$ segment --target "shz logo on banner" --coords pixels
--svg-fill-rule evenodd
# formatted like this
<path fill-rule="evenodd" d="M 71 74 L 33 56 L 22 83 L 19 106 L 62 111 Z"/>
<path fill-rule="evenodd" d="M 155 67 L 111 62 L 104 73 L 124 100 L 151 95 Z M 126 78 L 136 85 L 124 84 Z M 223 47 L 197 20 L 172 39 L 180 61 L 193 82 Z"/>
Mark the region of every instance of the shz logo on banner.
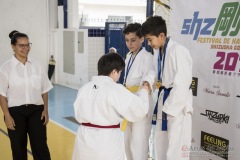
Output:
<path fill-rule="evenodd" d="M 213 68 L 213 74 L 218 75 L 236 77 L 240 77 L 240 70 L 239 66 L 240 60 L 240 56 L 238 51 L 240 50 L 240 40 L 239 36 L 240 24 L 240 2 L 227 2 L 229 3 L 224 3 L 219 14 L 218 18 L 199 18 L 200 13 L 201 12 L 197 11 L 193 13 L 193 19 L 184 19 L 182 28 L 181 33 L 183 35 L 193 35 L 193 41 L 198 40 L 195 42 L 202 44 L 210 44 L 209 49 L 214 50 L 218 50 L 216 54 L 217 59 L 214 63 Z M 222 33 L 220 34 L 217 33 Z"/>
<path fill-rule="evenodd" d="M 193 17 L 193 19 L 184 19 L 181 34 L 190 34 L 190 35 L 194 34 L 193 40 L 197 40 L 199 35 L 210 35 L 215 36 L 218 30 L 222 32 L 221 36 L 227 36 L 229 33 L 229 36 L 237 36 L 240 29 L 240 7 L 239 2 L 231 2 L 229 3 L 224 3 L 221 10 L 218 18 L 216 22 L 216 18 L 209 18 L 201 19 L 203 18 L 198 18 L 199 14 L 199 12 L 194 12 Z M 205 39 L 205 40 L 215 42 L 213 41 L 218 41 L 221 39 Z M 215 26 L 213 32 L 210 28 L 215 24 Z M 195 27 L 196 29 L 194 33 L 194 31 Z"/>

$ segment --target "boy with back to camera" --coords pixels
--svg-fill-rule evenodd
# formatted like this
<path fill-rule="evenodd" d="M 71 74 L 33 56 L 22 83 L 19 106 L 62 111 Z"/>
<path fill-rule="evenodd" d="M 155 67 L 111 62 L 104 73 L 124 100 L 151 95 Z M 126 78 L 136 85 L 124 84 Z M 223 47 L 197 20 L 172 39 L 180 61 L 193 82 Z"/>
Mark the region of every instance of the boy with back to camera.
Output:
<path fill-rule="evenodd" d="M 151 89 L 147 86 L 142 86 L 136 96 L 127 90 L 123 85 L 116 83 L 120 76 L 121 72 L 125 65 L 124 61 L 120 55 L 115 53 L 110 53 L 102 56 L 98 62 L 98 76 L 93 76 L 92 80 L 80 88 L 76 99 L 74 105 L 75 119 L 81 124 L 78 129 L 75 142 L 74 151 L 72 159 L 75 160 L 124 160 L 125 158 L 123 133 L 122 133 L 119 128 L 124 116 L 129 121 L 134 122 L 138 121 L 145 117 L 148 111 L 148 95 Z"/>
<path fill-rule="evenodd" d="M 140 32 L 141 28 L 141 24 L 137 23 L 131 23 L 126 26 L 123 31 L 125 38 L 126 44 L 130 52 L 125 61 L 126 65 L 125 69 L 125 73 L 124 84 L 131 92 L 136 93 L 141 85 L 147 85 L 151 88 L 155 80 L 155 76 L 153 64 L 153 57 L 151 53 L 147 52 L 145 48 L 141 46 L 144 41 L 144 38 Z M 148 115 L 138 122 L 127 122 L 126 129 L 124 133 L 125 143 L 125 147 L 126 155 L 128 160 L 147 160 L 148 158 L 149 139 L 151 132 L 152 125 L 151 124 L 154 105 L 151 93 L 149 96 L 149 110 Z M 122 124 L 123 127 L 126 121 L 125 120 Z"/>
<path fill-rule="evenodd" d="M 156 84 L 159 90 L 159 95 L 157 104 L 157 121 L 154 136 L 154 154 L 156 160 L 188 160 L 190 155 L 186 150 L 182 150 L 183 148 L 190 147 L 191 143 L 192 117 L 193 108 L 192 107 L 192 92 L 190 88 L 192 80 L 192 59 L 188 49 L 174 41 L 169 37 L 167 37 L 167 29 L 165 21 L 161 16 L 151 16 L 143 23 L 141 31 L 142 33 L 148 41 L 148 45 L 155 49 L 159 49 L 159 54 L 154 54 L 154 66 L 158 80 Z"/>

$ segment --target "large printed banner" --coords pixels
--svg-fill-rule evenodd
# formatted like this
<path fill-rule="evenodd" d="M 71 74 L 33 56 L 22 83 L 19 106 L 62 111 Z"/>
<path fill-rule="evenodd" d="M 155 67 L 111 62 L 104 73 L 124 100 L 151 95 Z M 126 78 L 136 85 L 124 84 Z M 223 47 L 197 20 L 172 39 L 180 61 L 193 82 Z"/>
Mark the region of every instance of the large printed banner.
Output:
<path fill-rule="evenodd" d="M 170 31 L 171 37 L 188 48 L 192 56 L 194 65 L 193 70 L 193 88 L 194 100 L 193 105 L 194 109 L 193 120 L 193 131 L 192 146 L 189 148 L 183 147 L 183 150 L 191 150 L 191 160 L 240 160 L 240 0 L 233 1 L 221 0 L 176 0 L 171 2 L 170 21 Z"/>

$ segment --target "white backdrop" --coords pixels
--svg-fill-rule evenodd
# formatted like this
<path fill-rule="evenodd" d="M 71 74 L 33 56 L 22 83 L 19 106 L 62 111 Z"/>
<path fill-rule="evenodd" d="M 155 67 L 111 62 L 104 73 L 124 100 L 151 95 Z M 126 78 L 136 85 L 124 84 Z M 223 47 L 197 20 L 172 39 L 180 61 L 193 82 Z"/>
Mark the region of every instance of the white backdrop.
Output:
<path fill-rule="evenodd" d="M 240 158 L 240 31 L 240 1 L 214 0 L 203 0 L 199 1 L 187 0 L 179 0 L 175 1 L 171 1 L 170 24 L 170 29 L 171 37 L 188 48 L 193 58 L 194 66 L 193 70 L 194 98 L 193 132 L 192 147 L 187 149 L 191 150 L 191 159 L 194 160 L 239 160 Z"/>

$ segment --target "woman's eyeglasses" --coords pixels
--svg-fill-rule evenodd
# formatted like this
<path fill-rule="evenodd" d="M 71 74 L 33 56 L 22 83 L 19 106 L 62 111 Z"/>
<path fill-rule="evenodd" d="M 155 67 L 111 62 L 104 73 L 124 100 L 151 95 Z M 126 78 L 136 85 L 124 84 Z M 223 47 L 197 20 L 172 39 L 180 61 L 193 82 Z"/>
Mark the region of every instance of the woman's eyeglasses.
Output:
<path fill-rule="evenodd" d="M 29 44 L 14 44 L 17 45 L 22 49 L 24 49 L 26 46 L 26 48 L 30 48 L 32 45 L 32 43 L 27 43 Z"/>

